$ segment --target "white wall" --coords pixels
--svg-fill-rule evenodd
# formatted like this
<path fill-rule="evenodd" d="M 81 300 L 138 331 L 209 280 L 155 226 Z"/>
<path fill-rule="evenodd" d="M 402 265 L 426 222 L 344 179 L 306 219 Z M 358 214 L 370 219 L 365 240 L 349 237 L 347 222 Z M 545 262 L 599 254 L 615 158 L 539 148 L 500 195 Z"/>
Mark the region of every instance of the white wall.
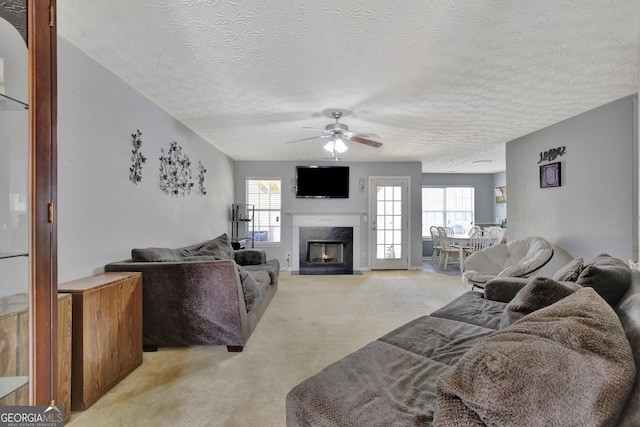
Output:
<path fill-rule="evenodd" d="M 236 162 L 235 185 L 236 189 L 235 198 L 237 203 L 245 203 L 245 178 L 273 178 L 282 180 L 282 244 L 263 247 L 270 258 L 277 258 L 286 267 L 286 252 L 292 252 L 292 234 L 291 212 L 301 212 L 368 213 L 368 188 L 361 194 L 359 190 L 359 180 L 364 179 L 367 184 L 369 176 L 410 176 L 410 253 L 409 264 L 410 268 L 421 268 L 422 249 L 421 244 L 421 164 L 417 162 L 381 162 L 377 163 L 361 162 L 346 163 L 342 162 L 246 162 Z M 346 199 L 297 199 L 293 193 L 291 183 L 295 176 L 295 166 L 308 164 L 327 165 L 348 165 L 350 169 L 350 197 Z M 361 223 L 361 251 L 367 251 L 367 256 L 359 261 L 363 269 L 370 268 L 369 259 L 369 239 L 370 223 Z"/>
<path fill-rule="evenodd" d="M 634 97 L 629 96 L 597 108 L 510 142 L 506 147 L 508 198 L 507 206 L 509 239 L 533 235 L 544 237 L 556 246 L 558 256 L 554 258 L 554 266 L 571 257 L 583 257 L 588 260 L 603 251 L 627 261 L 632 256 L 635 242 L 632 236 L 634 218 L 633 195 L 634 182 L 633 171 L 634 120 L 638 118 L 634 108 Z M 566 154 L 556 159 L 562 163 L 562 187 L 539 189 L 539 166 L 540 153 L 559 146 L 566 146 Z"/>
<path fill-rule="evenodd" d="M 59 279 L 60 283 L 102 272 L 105 263 L 129 258 L 133 247 L 177 247 L 203 241 L 229 231 L 230 206 L 233 201 L 233 162 L 171 116 L 59 36 L 58 45 L 58 249 Z M 178 142 L 192 162 L 192 175 L 195 186 L 190 195 L 174 197 L 164 194 L 159 188 L 160 148 L 167 150 L 172 141 Z M 142 181 L 136 186 L 129 179 L 132 149 L 132 135 L 138 128 L 142 133 L 142 154 L 148 159 L 142 170 Z M 197 181 L 199 159 L 209 171 L 205 175 L 206 196 L 199 196 Z"/>

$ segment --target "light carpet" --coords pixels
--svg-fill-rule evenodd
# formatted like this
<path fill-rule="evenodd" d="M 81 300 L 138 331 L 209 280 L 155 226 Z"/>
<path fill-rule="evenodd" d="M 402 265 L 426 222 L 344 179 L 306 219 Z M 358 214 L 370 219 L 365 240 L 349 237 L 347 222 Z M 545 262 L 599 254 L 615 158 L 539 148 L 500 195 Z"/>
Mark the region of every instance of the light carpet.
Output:
<path fill-rule="evenodd" d="M 280 277 L 279 289 L 242 353 L 228 353 L 225 347 L 201 346 L 174 348 L 161 348 L 156 353 L 144 353 L 143 364 L 86 411 L 73 412 L 69 425 L 73 427 L 96 426 L 285 426 L 285 397 L 291 388 L 330 364 L 410 320 L 428 314 L 466 291 L 459 277 L 423 271 L 375 271 L 359 275 L 301 276 L 283 272 Z"/>

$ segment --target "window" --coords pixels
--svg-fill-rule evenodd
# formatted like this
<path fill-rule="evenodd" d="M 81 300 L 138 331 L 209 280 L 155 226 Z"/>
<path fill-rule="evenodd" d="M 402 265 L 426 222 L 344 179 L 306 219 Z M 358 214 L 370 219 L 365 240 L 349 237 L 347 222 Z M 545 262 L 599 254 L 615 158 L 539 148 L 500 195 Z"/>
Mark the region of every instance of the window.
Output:
<path fill-rule="evenodd" d="M 422 237 L 430 237 L 430 226 L 446 226 L 452 228 L 456 234 L 466 234 L 474 224 L 475 220 L 474 213 L 474 187 L 422 187 Z"/>
<path fill-rule="evenodd" d="M 246 204 L 253 204 L 255 208 L 254 219 L 255 231 L 252 236 L 256 242 L 275 242 L 279 243 L 281 240 L 281 180 L 269 179 L 246 179 Z"/>

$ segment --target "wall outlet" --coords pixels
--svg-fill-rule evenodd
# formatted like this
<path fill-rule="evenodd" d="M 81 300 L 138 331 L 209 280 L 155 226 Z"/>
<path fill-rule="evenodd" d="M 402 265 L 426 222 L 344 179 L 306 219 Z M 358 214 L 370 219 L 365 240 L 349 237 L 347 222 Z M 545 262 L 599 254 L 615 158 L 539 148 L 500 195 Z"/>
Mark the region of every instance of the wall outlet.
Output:
<path fill-rule="evenodd" d="M 367 254 L 366 251 L 363 251 L 361 255 L 362 258 L 366 258 Z"/>

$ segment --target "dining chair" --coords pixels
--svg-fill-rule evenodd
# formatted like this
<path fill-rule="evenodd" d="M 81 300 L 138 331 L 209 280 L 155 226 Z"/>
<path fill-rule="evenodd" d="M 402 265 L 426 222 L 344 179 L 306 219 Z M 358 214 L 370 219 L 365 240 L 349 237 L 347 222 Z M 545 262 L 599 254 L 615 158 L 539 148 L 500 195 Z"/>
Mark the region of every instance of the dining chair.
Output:
<path fill-rule="evenodd" d="M 473 236 L 476 232 L 481 231 L 482 231 L 481 227 L 477 226 L 472 226 L 468 233 L 469 237 Z"/>
<path fill-rule="evenodd" d="M 501 243 L 503 235 L 505 230 L 501 227 L 497 227 L 493 226 L 495 227 L 488 227 L 488 228 L 484 230 L 489 233 L 491 237 L 492 241 L 491 245 L 496 245 Z"/>
<path fill-rule="evenodd" d="M 450 254 L 454 259 L 457 255 L 458 259 L 458 263 L 460 261 L 459 256 L 460 256 L 461 248 L 453 242 L 447 231 L 445 227 L 438 227 L 441 248 L 440 251 L 440 260 L 439 265 L 442 266 L 442 262 L 444 258 L 444 269 L 446 270 Z"/>
<path fill-rule="evenodd" d="M 455 232 L 453 228 L 449 227 L 440 227 L 443 228 L 445 230 L 446 234 L 446 235 L 450 237 L 455 235 Z"/>
<path fill-rule="evenodd" d="M 489 232 L 481 230 L 473 234 L 470 238 L 469 244 L 464 245 L 463 248 L 464 252 L 469 253 L 475 252 L 486 248 L 492 245 L 494 240 L 493 235 Z"/>
<path fill-rule="evenodd" d="M 438 263 L 439 263 L 441 252 L 441 247 L 438 228 L 437 226 L 431 226 L 430 229 L 430 233 L 432 238 L 433 244 L 433 251 L 431 259 L 431 263 L 438 259 Z"/>

